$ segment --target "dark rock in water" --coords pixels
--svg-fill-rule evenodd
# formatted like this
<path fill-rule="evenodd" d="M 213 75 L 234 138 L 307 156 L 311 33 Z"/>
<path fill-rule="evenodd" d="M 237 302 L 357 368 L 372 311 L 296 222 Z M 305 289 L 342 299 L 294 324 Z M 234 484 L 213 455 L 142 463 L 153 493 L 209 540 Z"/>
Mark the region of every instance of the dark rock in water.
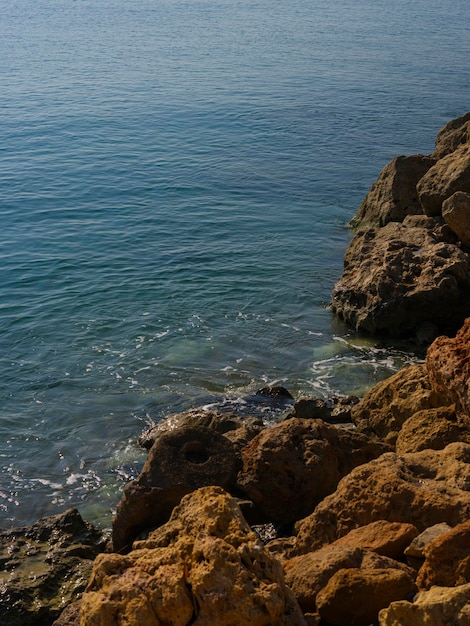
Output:
<path fill-rule="evenodd" d="M 264 387 L 256 391 L 256 396 L 266 397 L 278 399 L 286 399 L 293 400 L 293 397 L 287 389 L 281 386 L 267 386 L 269 387 Z"/>
<path fill-rule="evenodd" d="M 264 430 L 251 441 L 242 451 L 243 467 L 238 476 L 237 485 L 254 504 L 267 521 L 287 525 L 309 514 L 324 497 L 334 491 L 340 479 L 355 466 L 369 461 L 390 449 L 387 445 L 372 441 L 366 436 L 327 424 L 319 420 L 303 420 L 294 418 L 285 421 L 280 424 Z"/>
<path fill-rule="evenodd" d="M 159 436 L 151 448 L 141 473 L 138 478 L 127 484 L 113 520 L 112 544 L 115 551 L 124 552 L 129 550 L 133 542 L 141 532 L 161 525 L 169 519 L 174 507 L 178 505 L 183 496 L 203 486 L 216 485 L 226 489 L 234 484 L 240 461 L 233 444 L 227 438 L 213 430 L 200 427 L 182 427 Z"/>
<path fill-rule="evenodd" d="M 31 526 L 2 531 L 0 537 L 0 626 L 43 626 L 51 624 L 60 614 L 66 606 L 76 600 L 85 589 L 95 557 L 104 550 L 105 544 L 103 536 L 91 525 L 83 520 L 77 510 L 71 509 L 64 513 L 42 519 Z"/>
<path fill-rule="evenodd" d="M 293 417 L 304 419 L 320 419 L 326 422 L 339 424 L 351 422 L 351 408 L 359 402 L 358 396 L 350 396 L 338 397 L 334 396 L 325 400 L 318 397 L 309 397 L 301 398 L 295 402 L 294 406 L 291 412 L 286 415 L 285 419 L 289 419 Z"/>

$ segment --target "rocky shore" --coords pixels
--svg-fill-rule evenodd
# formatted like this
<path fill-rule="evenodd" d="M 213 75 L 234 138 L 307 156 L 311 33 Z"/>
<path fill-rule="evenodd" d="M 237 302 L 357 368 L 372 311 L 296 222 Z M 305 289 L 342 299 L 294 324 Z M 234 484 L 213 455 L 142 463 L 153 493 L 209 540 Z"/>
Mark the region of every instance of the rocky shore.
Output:
<path fill-rule="evenodd" d="M 429 626 L 470 625 L 470 275 L 470 113 L 446 125 L 437 136 L 435 153 L 396 158 L 383 169 L 352 222 L 356 233 L 345 256 L 345 271 L 333 290 L 332 311 L 358 330 L 382 335 L 415 337 L 427 346 L 425 362 L 409 366 L 369 390 L 363 398 L 292 398 L 285 388 L 264 388 L 258 393 L 263 402 L 285 408 L 280 422 L 267 428 L 259 417 L 196 409 L 171 416 L 140 437 L 140 443 L 149 453 L 140 475 L 125 486 L 109 536 L 103 536 L 73 510 L 41 520 L 31 527 L 0 532 L 0 626 L 371 626 Z"/>

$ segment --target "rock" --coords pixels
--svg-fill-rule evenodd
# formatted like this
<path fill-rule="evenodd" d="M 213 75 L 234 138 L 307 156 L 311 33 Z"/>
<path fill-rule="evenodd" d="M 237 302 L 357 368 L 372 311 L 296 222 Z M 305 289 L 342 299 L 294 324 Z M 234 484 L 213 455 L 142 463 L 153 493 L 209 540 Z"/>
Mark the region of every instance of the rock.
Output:
<path fill-rule="evenodd" d="M 404 424 L 411 416 L 424 409 L 440 407 L 444 401 L 443 396 L 432 389 L 426 367 L 422 364 L 416 364 L 404 368 L 390 377 L 378 383 L 365 394 L 363 398 L 352 410 L 352 420 L 358 431 L 371 436 L 375 436 L 391 445 L 395 445 L 399 433 Z"/>
<path fill-rule="evenodd" d="M 470 192 L 470 144 L 464 144 L 451 153 L 443 157 L 436 162 L 418 182 L 417 187 L 420 202 L 426 215 L 433 216 L 441 215 L 442 206 L 444 201 L 458 191 Z"/>
<path fill-rule="evenodd" d="M 418 198 L 416 187 L 418 182 L 436 161 L 435 159 L 421 155 L 413 155 L 411 156 L 400 156 L 393 159 L 389 164 L 384 167 L 376 181 L 372 186 L 351 223 L 354 228 L 382 227 L 389 222 L 402 222 L 407 215 L 423 214 L 423 210 Z"/>
<path fill-rule="evenodd" d="M 265 429 L 250 442 L 242 451 L 243 466 L 238 476 L 237 486 L 256 506 L 266 520 L 282 524 L 289 524 L 313 511 L 314 507 L 327 495 L 335 490 L 338 481 L 354 467 L 378 456 L 389 448 L 383 444 L 371 441 L 364 435 L 329 425 L 319 420 L 302 420 L 293 418 L 271 428 Z"/>
<path fill-rule="evenodd" d="M 426 545 L 441 535 L 446 533 L 452 529 L 447 523 L 439 523 L 427 528 L 414 539 L 405 551 L 405 555 L 409 557 L 420 558 L 424 559 L 424 549 Z"/>
<path fill-rule="evenodd" d="M 470 387 L 467 383 L 470 379 L 470 318 L 467 318 L 455 338 L 439 337 L 432 343 L 427 352 L 426 363 L 430 381 L 433 389 L 447 398 L 448 403 L 454 403 L 458 412 L 470 417 Z"/>
<path fill-rule="evenodd" d="M 113 522 L 112 542 L 114 550 L 118 552 L 125 552 L 141 532 L 162 524 L 168 520 L 174 507 L 180 502 L 182 496 L 202 486 L 215 485 L 228 488 L 234 483 L 240 461 L 233 445 L 227 438 L 213 430 L 200 427 L 182 427 L 159 436 L 151 448 L 139 477 L 126 485 Z"/>
<path fill-rule="evenodd" d="M 32 526 L 3 531 L 0 534 L 0 621 L 2 626 L 41 626 L 52 623 L 60 614 L 66 606 L 76 600 L 84 590 L 91 571 L 94 558 L 104 549 L 105 542 L 101 534 L 88 523 L 83 520 L 77 510 L 71 509 L 63 513 L 41 519 Z"/>
<path fill-rule="evenodd" d="M 421 410 L 405 421 L 398 435 L 396 443 L 396 452 L 401 454 L 423 450 L 427 448 L 442 449 L 451 442 L 460 442 L 470 443 L 470 418 L 456 414 L 454 405 L 450 406 Z"/>
<path fill-rule="evenodd" d="M 294 398 L 287 389 L 281 386 L 268 386 L 258 389 L 255 395 L 258 396 L 267 397 L 276 399 L 293 400 Z"/>
<path fill-rule="evenodd" d="M 404 522 L 412 524 L 421 532 L 428 527 L 441 522 L 454 526 L 467 520 L 470 515 L 470 444 L 452 443 L 443 450 L 426 450 L 416 453 L 401 455 L 387 453 L 376 459 L 354 469 L 340 481 L 335 492 L 323 500 L 311 515 L 296 524 L 297 535 L 295 548 L 298 555 L 315 550 L 345 535 L 351 530 L 378 520 L 387 520 L 391 522 Z"/>
<path fill-rule="evenodd" d="M 225 434 L 244 427 L 258 433 L 264 426 L 262 419 L 251 416 L 240 416 L 234 412 L 226 413 L 211 410 L 207 410 L 201 407 L 168 416 L 160 422 L 143 433 L 139 439 L 139 444 L 144 448 L 149 450 L 156 439 L 161 435 L 180 428 L 187 427 L 199 427 L 211 429 L 221 434 Z"/>
<path fill-rule="evenodd" d="M 403 559 L 404 551 L 418 535 L 418 531 L 414 525 L 402 522 L 392 522 L 385 520 L 378 520 L 367 525 L 352 530 L 344 536 L 335 541 L 331 546 L 347 546 L 361 548 L 398 561 Z"/>
<path fill-rule="evenodd" d="M 336 626 L 368 626 L 377 621 L 379 611 L 394 601 L 407 599 L 415 593 L 416 587 L 412 578 L 402 570 L 389 568 L 373 570 L 351 569 L 342 569 L 335 573 L 324 588 L 318 593 L 316 602 L 320 616 L 327 622 Z"/>
<path fill-rule="evenodd" d="M 457 236 L 460 241 L 466 248 L 470 248 L 470 193 L 458 191 L 444 201 L 442 207 L 442 215 L 446 223 Z"/>
<path fill-rule="evenodd" d="M 359 402 L 359 397 L 351 395 L 349 396 L 334 396 L 325 400 L 319 397 L 304 397 L 297 400 L 291 412 L 286 415 L 284 419 L 289 419 L 294 417 L 302 419 L 320 419 L 329 423 L 339 423 L 343 424 L 351 421 L 351 411 L 353 406 Z"/>
<path fill-rule="evenodd" d="M 351 242 L 344 259 L 344 271 L 333 290 L 331 306 L 334 313 L 357 330 L 375 334 L 385 334 L 396 336 L 416 335 L 422 325 L 432 323 L 441 333 L 450 328 L 458 328 L 470 311 L 470 257 L 457 246 L 440 240 L 436 233 L 426 228 L 407 227 L 399 223 L 389 223 L 381 229 L 371 229 L 356 235 Z"/>
<path fill-rule="evenodd" d="M 122 626 L 185 626 L 192 624 L 199 626 L 238 626 L 243 623 L 258 626 L 305 626 L 306 622 L 292 593 L 285 585 L 281 564 L 269 554 L 245 521 L 234 499 L 218 487 L 204 487 L 184 497 L 168 523 L 151 533 L 147 540 L 136 542 L 133 551 L 126 555 L 106 554 L 96 559 L 90 581 L 82 601 L 81 626 Z"/>
<path fill-rule="evenodd" d="M 453 152 L 463 144 L 470 142 L 470 111 L 462 116 L 449 122 L 442 128 L 440 130 L 436 138 L 436 149 L 432 156 L 439 159 Z"/>
<path fill-rule="evenodd" d="M 470 583 L 455 588 L 435 587 L 429 590 L 418 593 L 413 602 L 405 601 L 392 602 L 389 607 L 382 610 L 379 614 L 379 626 L 470 626 Z"/>
<path fill-rule="evenodd" d="M 52 626 L 80 626 L 80 616 L 81 600 L 77 600 L 65 608 L 60 615 L 52 624 Z"/>
<path fill-rule="evenodd" d="M 425 561 L 418 574 L 417 582 L 419 589 L 429 589 L 433 586 L 451 587 L 470 583 L 470 520 L 469 520 L 438 536 L 424 547 Z"/>

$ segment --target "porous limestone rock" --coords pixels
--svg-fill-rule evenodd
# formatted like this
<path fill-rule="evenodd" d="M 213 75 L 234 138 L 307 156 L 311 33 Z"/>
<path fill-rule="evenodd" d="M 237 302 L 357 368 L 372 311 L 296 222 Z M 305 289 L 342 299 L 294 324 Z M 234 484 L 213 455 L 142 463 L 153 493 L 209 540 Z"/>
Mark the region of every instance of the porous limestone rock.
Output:
<path fill-rule="evenodd" d="M 92 567 L 93 561 L 99 552 L 104 550 L 105 542 L 101 534 L 88 523 L 83 520 L 77 510 L 69 509 L 64 513 L 44 518 L 31 526 L 1 531 L 0 537 L 0 626 L 41 626 L 52 623 L 60 614 L 67 605 L 75 601 L 85 589 Z"/>
<path fill-rule="evenodd" d="M 429 450 L 403 455 L 388 453 L 366 464 L 357 467 L 339 483 L 336 491 L 322 501 L 311 515 L 296 524 L 297 534 L 295 550 L 300 554 L 315 550 L 343 536 L 353 529 L 381 519 L 413 524 L 420 531 L 439 522 L 445 522 L 453 526 L 468 520 L 470 515 L 470 444 L 452 443 L 443 450 Z"/>
<path fill-rule="evenodd" d="M 458 118 L 452 120 L 440 129 L 437 135 L 435 145 L 435 150 L 432 156 L 437 159 L 439 159 L 456 150 L 463 144 L 470 143 L 470 112 L 467 113 Z"/>
<path fill-rule="evenodd" d="M 466 143 L 447 155 L 437 161 L 418 182 L 417 187 L 420 202 L 426 215 L 432 216 L 436 216 L 441 214 L 443 202 L 457 191 L 470 192 L 470 144 Z"/>
<path fill-rule="evenodd" d="M 334 286 L 331 305 L 333 312 L 346 322 L 358 330 L 376 334 L 387 334 L 394 336 L 419 335 L 423 325 L 433 325 L 437 331 L 442 332 L 449 328 L 459 327 L 470 311 L 470 257 L 456 245 L 445 242 L 440 234 L 427 228 L 406 226 L 392 221 L 382 228 L 370 229 L 355 236 L 345 254 L 343 274 Z"/>
<path fill-rule="evenodd" d="M 355 547 L 370 551 L 399 561 L 403 559 L 405 550 L 419 533 L 415 526 L 411 524 L 403 522 L 392 522 L 385 520 L 378 520 L 366 525 L 352 530 L 348 533 L 334 542 L 331 546 L 346 546 Z"/>
<path fill-rule="evenodd" d="M 437 160 L 423 155 L 396 156 L 391 162 L 384 167 L 363 201 L 356 215 L 350 223 L 353 228 L 381 227 L 391 221 L 402 222 L 407 215 L 423 214 L 423 210 L 418 198 L 416 187 L 418 182 Z"/>
<path fill-rule="evenodd" d="M 100 556 L 95 562 L 91 579 L 82 601 L 81 626 L 215 626 L 238 626 L 243 623 L 258 626 L 305 626 L 303 615 L 291 591 L 286 587 L 281 564 L 268 553 L 245 521 L 235 500 L 219 487 L 205 487 L 185 496 L 173 513 L 170 521 L 150 534 L 147 540 L 135 542 L 133 550 L 128 555 L 106 554 Z"/>
<path fill-rule="evenodd" d="M 379 442 L 372 442 L 367 436 L 330 425 L 320 420 L 305 420 L 293 418 L 264 430 L 252 440 L 242 451 L 243 466 L 238 476 L 237 485 L 256 506 L 266 520 L 288 525 L 313 511 L 314 507 L 327 495 L 334 491 L 339 480 L 353 468 L 378 456 L 390 448 Z"/>
<path fill-rule="evenodd" d="M 352 408 L 352 420 L 359 431 L 371 436 L 375 436 L 391 445 L 395 444 L 398 434 L 406 420 L 419 411 L 441 406 L 443 402 L 442 395 L 432 389 L 426 367 L 422 364 L 416 364 L 404 368 L 390 377 L 378 383 L 367 392 L 358 404 Z"/>
<path fill-rule="evenodd" d="M 396 452 L 401 454 L 423 450 L 427 448 L 440 449 L 453 442 L 460 442 L 470 443 L 470 417 L 456 414 L 454 405 L 421 410 L 405 421 L 398 435 L 396 443 Z"/>
<path fill-rule="evenodd" d="M 425 561 L 418 573 L 417 584 L 420 589 L 430 589 L 433 585 L 447 587 L 456 586 L 470 583 L 470 520 L 440 535 L 424 547 Z"/>
<path fill-rule="evenodd" d="M 435 586 L 428 591 L 423 591 L 417 594 L 412 602 L 406 601 L 400 601 L 392 602 L 388 608 L 384 608 L 379 614 L 379 626 L 470 626 L 470 584 L 448 588 Z"/>
<path fill-rule="evenodd" d="M 460 241 L 466 248 L 470 248 L 470 193 L 458 191 L 443 202 L 442 209 L 442 215 L 446 223 L 457 236 Z"/>
<path fill-rule="evenodd" d="M 426 365 L 430 381 L 433 389 L 447 398 L 449 403 L 455 403 L 457 411 L 470 417 L 470 386 L 468 382 L 470 378 L 470 318 L 468 318 L 454 338 L 443 336 L 437 338 L 428 349 L 426 357 Z"/>
<path fill-rule="evenodd" d="M 125 552 L 141 532 L 162 524 L 168 521 L 172 511 L 184 495 L 202 486 L 217 485 L 228 489 L 235 481 L 240 461 L 233 444 L 224 436 L 211 429 L 199 427 L 182 427 L 162 434 L 155 441 L 151 448 L 139 477 L 126 485 L 112 525 L 112 537 L 113 549 L 118 552 Z"/>
<path fill-rule="evenodd" d="M 411 598 L 416 591 L 416 586 L 412 577 L 401 569 L 341 569 L 332 576 L 327 584 L 317 595 L 316 602 L 319 615 L 328 623 L 337 626 L 369 626 L 377 621 L 379 610 L 389 606 L 391 602 Z"/>

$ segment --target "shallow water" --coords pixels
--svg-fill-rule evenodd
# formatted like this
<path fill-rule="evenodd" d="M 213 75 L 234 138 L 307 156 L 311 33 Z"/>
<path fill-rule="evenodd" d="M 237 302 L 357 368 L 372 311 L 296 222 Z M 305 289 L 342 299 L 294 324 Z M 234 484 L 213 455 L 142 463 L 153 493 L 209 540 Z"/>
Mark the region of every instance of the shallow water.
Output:
<path fill-rule="evenodd" d="M 0 433 L 0 527 L 18 526 L 73 505 L 99 525 L 108 525 L 124 482 L 137 473 L 144 458 L 135 441 L 147 424 L 167 414 L 201 404 L 233 406 L 265 384 L 281 383 L 294 394 L 360 393 L 417 356 L 406 346 L 379 346 L 374 340 L 357 337 L 332 318 L 327 306 L 350 236 L 347 225 L 382 166 L 397 154 L 430 153 L 439 127 L 469 109 L 468 42 L 468 1 L 294 1 L 149 0 L 100 2 L 89 0 L 0 0 L 1 108 L 0 119 L 0 254 L 2 258 L 0 336 L 1 410 Z"/>

